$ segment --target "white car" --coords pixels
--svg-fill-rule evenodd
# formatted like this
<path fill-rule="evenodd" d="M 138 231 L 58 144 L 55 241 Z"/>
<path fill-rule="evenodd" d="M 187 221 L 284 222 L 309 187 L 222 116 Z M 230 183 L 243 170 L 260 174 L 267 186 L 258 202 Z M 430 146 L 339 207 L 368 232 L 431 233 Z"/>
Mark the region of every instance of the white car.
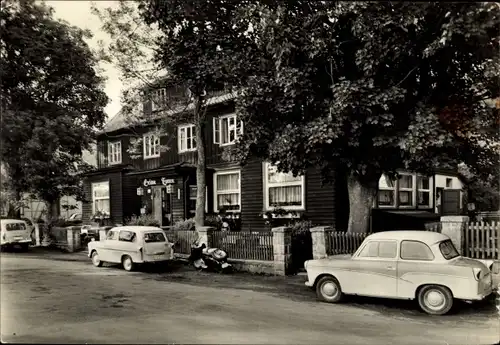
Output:
<path fill-rule="evenodd" d="M 28 226 L 26 222 L 22 220 L 14 219 L 0 219 L 0 227 L 1 233 L 0 237 L 1 243 L 1 247 L 16 246 L 20 246 L 23 250 L 27 250 L 32 241 L 30 231 Z"/>
<path fill-rule="evenodd" d="M 88 243 L 88 256 L 92 259 L 92 263 L 97 267 L 101 267 L 104 262 L 113 263 L 121 263 L 126 271 L 132 271 L 137 264 L 152 262 L 167 262 L 174 259 L 173 243 L 169 242 L 164 232 L 161 228 L 148 226 L 121 226 L 110 229 L 107 234 L 105 239 L 98 241 L 92 241 Z"/>
<path fill-rule="evenodd" d="M 460 256 L 449 237 L 440 233 L 425 231 L 388 231 L 369 235 L 353 255 L 344 255 L 330 256 L 324 259 L 305 261 L 308 280 L 305 285 L 316 289 L 319 300 L 332 303 L 339 302 L 344 294 L 400 299 L 417 299 L 422 310 L 430 314 L 441 315 L 447 313 L 451 308 L 455 299 L 474 301 L 482 300 L 492 293 L 492 276 L 488 267 L 479 261 Z"/>

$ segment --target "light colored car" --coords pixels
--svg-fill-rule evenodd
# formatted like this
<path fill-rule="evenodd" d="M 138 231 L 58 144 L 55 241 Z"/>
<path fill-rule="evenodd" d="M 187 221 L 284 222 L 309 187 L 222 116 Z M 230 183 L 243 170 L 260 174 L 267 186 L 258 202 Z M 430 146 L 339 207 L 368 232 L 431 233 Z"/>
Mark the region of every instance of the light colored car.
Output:
<path fill-rule="evenodd" d="M 389 231 L 369 235 L 353 255 L 342 255 L 330 256 L 324 259 L 305 261 L 308 280 L 305 285 L 316 289 L 319 300 L 332 303 L 339 302 L 344 294 L 400 299 L 417 299 L 422 310 L 430 314 L 441 315 L 447 313 L 451 308 L 455 299 L 470 301 L 482 300 L 492 293 L 492 282 L 491 273 L 486 265 L 479 261 L 460 256 L 449 237 L 440 233 L 425 231 Z"/>
<path fill-rule="evenodd" d="M 121 226 L 110 229 L 105 238 L 98 241 L 92 241 L 88 243 L 88 256 L 92 259 L 92 263 L 97 267 L 101 267 L 105 262 L 112 263 L 121 263 L 126 271 L 132 271 L 137 264 L 152 262 L 166 262 L 173 260 L 174 254 L 173 248 L 174 244 L 169 242 L 164 232 L 161 228 L 148 226 Z"/>
<path fill-rule="evenodd" d="M 0 237 L 1 241 L 1 247 L 16 246 L 20 246 L 23 250 L 27 250 L 32 241 L 30 231 L 28 226 L 26 222 L 22 220 L 16 219 L 0 219 L 0 225 L 1 233 Z"/>

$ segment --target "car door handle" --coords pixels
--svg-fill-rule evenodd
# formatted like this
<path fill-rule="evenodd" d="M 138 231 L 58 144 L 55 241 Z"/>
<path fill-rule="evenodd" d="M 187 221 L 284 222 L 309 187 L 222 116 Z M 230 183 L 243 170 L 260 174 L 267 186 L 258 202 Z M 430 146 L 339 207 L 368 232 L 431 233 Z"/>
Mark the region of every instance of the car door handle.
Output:
<path fill-rule="evenodd" d="M 391 266 L 387 266 L 386 269 L 389 270 L 393 271 L 397 269 L 396 268 Z"/>

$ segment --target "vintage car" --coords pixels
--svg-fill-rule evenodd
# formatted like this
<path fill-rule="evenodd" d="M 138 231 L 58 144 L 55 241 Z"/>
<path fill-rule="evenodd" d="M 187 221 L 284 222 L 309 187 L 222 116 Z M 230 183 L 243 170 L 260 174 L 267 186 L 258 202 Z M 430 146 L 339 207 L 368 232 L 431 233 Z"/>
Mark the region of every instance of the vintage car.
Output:
<path fill-rule="evenodd" d="M 137 264 L 153 262 L 166 262 L 173 260 L 174 254 L 173 248 L 174 244 L 168 241 L 166 234 L 161 228 L 149 226 L 121 226 L 110 229 L 107 233 L 106 238 L 95 241 L 88 242 L 88 256 L 92 259 L 92 263 L 97 267 L 101 267 L 104 262 L 111 263 L 121 263 L 126 271 L 132 271 Z"/>
<path fill-rule="evenodd" d="M 19 246 L 22 250 L 27 250 L 32 241 L 30 230 L 27 223 L 25 221 L 17 219 L 0 219 L 0 224 L 1 236 L 0 234 L 1 246 L 2 248 L 7 247 L 12 247 Z"/>
<path fill-rule="evenodd" d="M 319 299 L 325 302 L 334 303 L 339 302 L 344 294 L 400 299 L 417 299 L 422 310 L 429 314 L 440 315 L 447 313 L 451 308 L 455 299 L 470 301 L 482 300 L 492 293 L 492 274 L 482 262 L 460 256 L 449 237 L 443 234 L 429 231 L 388 231 L 369 235 L 353 255 L 336 255 L 321 259 L 306 261 L 304 265 L 307 272 L 308 281 L 304 284 L 315 289 Z"/>

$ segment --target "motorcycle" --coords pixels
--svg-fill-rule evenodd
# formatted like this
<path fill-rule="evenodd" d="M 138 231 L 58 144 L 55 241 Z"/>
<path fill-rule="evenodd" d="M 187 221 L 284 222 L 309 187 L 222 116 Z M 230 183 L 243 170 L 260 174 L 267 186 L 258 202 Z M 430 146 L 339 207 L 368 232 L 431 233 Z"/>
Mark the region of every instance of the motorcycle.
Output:
<path fill-rule="evenodd" d="M 227 262 L 227 253 L 221 249 L 215 248 L 207 248 L 204 242 L 200 245 L 195 242 L 191 247 L 191 252 L 189 260 L 193 265 L 196 269 L 213 271 L 222 273 L 226 272 L 230 272 L 232 269 L 232 265 Z"/>

